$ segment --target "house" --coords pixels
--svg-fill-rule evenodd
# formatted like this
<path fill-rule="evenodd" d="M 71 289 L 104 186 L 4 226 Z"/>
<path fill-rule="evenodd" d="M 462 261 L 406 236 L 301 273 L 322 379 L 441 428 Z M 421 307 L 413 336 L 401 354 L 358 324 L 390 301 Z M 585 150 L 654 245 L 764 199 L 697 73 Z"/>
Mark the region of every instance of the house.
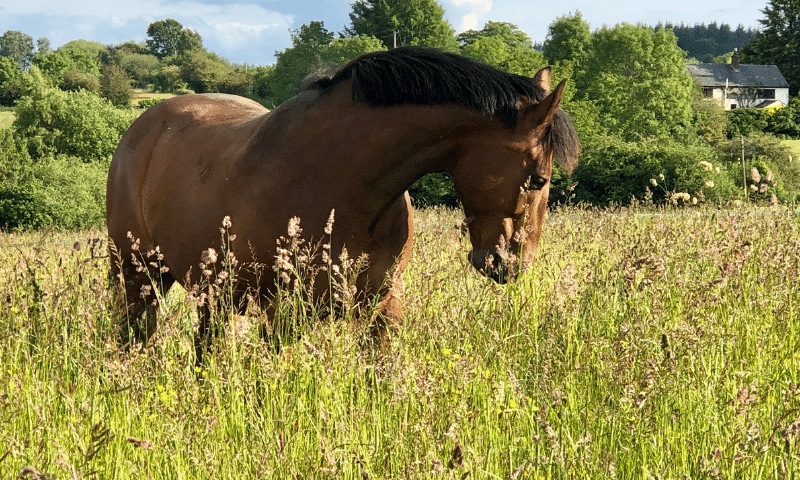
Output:
<path fill-rule="evenodd" d="M 789 84 L 775 65 L 764 65 L 740 64 L 739 52 L 735 50 L 730 64 L 698 63 L 691 63 L 687 64 L 688 71 L 701 87 L 706 98 L 714 99 L 727 110 L 738 108 L 779 108 L 789 104 Z"/>

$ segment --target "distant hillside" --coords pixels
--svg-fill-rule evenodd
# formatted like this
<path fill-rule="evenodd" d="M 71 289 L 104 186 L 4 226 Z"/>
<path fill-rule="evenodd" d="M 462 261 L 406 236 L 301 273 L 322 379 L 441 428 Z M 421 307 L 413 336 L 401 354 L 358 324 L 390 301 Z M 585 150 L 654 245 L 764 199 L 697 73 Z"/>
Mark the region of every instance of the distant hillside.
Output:
<path fill-rule="evenodd" d="M 735 31 L 727 24 L 718 25 L 714 22 L 707 25 L 703 24 L 691 26 L 682 24 L 676 25 L 669 23 L 660 25 L 655 28 L 665 27 L 673 30 L 677 37 L 679 47 L 688 52 L 688 56 L 702 62 L 710 62 L 716 57 L 731 52 L 736 48 L 740 50 L 755 36 L 756 30 L 749 27 L 746 31 L 741 24 Z"/>

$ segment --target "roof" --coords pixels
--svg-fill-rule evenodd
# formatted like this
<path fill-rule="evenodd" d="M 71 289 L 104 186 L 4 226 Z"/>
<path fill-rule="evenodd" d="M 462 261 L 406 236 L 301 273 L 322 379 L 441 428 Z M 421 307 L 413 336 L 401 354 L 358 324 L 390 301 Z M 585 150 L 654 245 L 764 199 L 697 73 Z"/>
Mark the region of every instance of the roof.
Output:
<path fill-rule="evenodd" d="M 716 87 L 725 86 L 727 80 L 729 86 L 753 86 L 765 88 L 789 88 L 789 84 L 775 65 L 740 64 L 738 69 L 734 69 L 731 64 L 699 63 L 691 63 L 687 65 L 688 71 L 702 87 Z"/>

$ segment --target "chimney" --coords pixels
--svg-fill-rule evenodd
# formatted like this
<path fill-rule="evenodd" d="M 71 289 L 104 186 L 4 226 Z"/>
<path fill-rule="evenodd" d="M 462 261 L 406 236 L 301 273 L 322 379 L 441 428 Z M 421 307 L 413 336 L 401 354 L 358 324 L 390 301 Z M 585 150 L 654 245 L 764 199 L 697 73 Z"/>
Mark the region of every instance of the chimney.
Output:
<path fill-rule="evenodd" d="M 735 48 L 734 51 L 731 62 L 731 66 L 735 69 L 738 69 L 740 64 L 740 59 L 738 51 L 738 48 Z"/>

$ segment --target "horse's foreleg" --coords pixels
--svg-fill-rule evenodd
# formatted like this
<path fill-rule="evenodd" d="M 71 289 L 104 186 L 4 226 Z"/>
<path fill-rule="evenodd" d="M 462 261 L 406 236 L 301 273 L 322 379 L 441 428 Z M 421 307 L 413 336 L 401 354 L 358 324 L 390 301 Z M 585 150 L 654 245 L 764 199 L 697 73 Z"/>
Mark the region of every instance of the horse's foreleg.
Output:
<path fill-rule="evenodd" d="M 228 298 L 217 296 L 213 299 L 207 294 L 206 298 L 197 309 L 199 322 L 198 329 L 194 339 L 196 359 L 197 364 L 202 364 L 205 354 L 209 353 L 212 343 L 224 330 L 224 325 L 228 317 L 227 313 L 232 313 L 231 324 L 232 334 L 236 335 L 236 317 L 246 313 L 249 301 L 245 291 L 233 291 L 232 297 Z M 212 311 L 210 302 L 213 301 L 216 308 Z M 229 301 L 229 306 L 225 303 Z"/>
<path fill-rule="evenodd" d="M 390 344 L 390 338 L 391 334 L 396 334 L 400 327 L 403 315 L 404 299 L 404 284 L 401 272 L 393 276 L 391 286 L 386 295 L 382 298 L 377 307 L 375 316 L 370 328 L 373 339 L 383 348 L 388 348 Z"/>

